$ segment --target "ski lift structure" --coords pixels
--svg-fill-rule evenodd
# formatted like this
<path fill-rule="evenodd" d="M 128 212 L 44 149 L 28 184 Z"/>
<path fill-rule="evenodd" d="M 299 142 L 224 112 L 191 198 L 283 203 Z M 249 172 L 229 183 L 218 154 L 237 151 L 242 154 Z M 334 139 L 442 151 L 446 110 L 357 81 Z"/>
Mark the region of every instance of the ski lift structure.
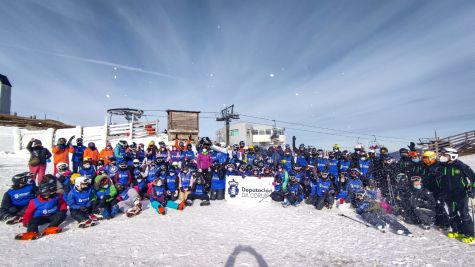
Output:
<path fill-rule="evenodd" d="M 139 109 L 123 108 L 117 108 L 113 109 L 106 110 L 109 115 L 109 124 L 112 124 L 112 116 L 114 115 L 119 116 L 123 116 L 129 123 L 132 122 L 137 121 L 141 118 L 144 113 L 144 111 Z"/>
<path fill-rule="evenodd" d="M 368 147 L 368 149 L 376 151 L 377 150 L 380 148 L 381 148 L 381 146 L 377 141 L 376 135 L 373 135 L 373 140 L 369 142 Z"/>

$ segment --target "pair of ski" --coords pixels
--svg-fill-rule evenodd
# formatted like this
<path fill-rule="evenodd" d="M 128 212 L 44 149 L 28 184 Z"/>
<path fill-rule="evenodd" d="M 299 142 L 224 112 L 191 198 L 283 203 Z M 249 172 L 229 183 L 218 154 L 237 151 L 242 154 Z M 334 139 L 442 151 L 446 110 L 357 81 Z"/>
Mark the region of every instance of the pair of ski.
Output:
<path fill-rule="evenodd" d="M 369 228 L 374 228 L 378 230 L 383 233 L 385 233 L 387 232 L 387 228 L 385 227 L 374 227 L 371 225 L 365 222 L 351 217 L 341 213 L 338 214 L 338 215 L 351 220 L 358 223 L 363 225 Z M 413 234 L 409 232 L 410 233 L 406 233 L 401 230 L 400 229 L 397 233 L 398 235 L 402 235 L 410 237 L 413 237 Z"/>

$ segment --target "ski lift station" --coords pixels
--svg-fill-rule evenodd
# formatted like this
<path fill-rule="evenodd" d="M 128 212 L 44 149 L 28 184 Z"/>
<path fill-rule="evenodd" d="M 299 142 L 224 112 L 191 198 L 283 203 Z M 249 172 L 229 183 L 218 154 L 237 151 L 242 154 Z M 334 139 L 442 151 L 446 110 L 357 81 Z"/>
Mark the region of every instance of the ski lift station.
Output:
<path fill-rule="evenodd" d="M 238 123 L 230 125 L 230 129 L 229 136 L 230 145 L 239 144 L 240 141 L 244 141 L 248 145 L 252 145 L 256 146 L 267 147 L 275 145 L 282 145 L 286 142 L 285 133 L 285 128 L 273 126 L 259 124 L 243 123 Z M 225 129 L 224 127 L 216 132 L 216 140 L 221 143 L 226 143 Z"/>

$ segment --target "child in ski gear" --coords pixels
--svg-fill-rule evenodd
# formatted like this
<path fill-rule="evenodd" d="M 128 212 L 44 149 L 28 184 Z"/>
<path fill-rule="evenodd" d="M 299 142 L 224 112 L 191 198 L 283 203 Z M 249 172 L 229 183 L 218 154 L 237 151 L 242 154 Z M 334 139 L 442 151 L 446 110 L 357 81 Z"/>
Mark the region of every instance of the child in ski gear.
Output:
<path fill-rule="evenodd" d="M 112 218 L 111 213 L 112 206 L 114 205 L 113 201 L 114 201 L 117 194 L 117 190 L 113 184 L 111 179 L 106 175 L 100 175 L 95 178 L 94 185 L 94 189 L 97 200 L 94 203 L 94 212 L 99 218 L 102 217 L 106 219 Z"/>
<path fill-rule="evenodd" d="M 223 200 L 225 196 L 225 187 L 226 179 L 225 172 L 220 163 L 218 162 L 214 162 L 213 165 L 211 173 L 211 188 L 210 199 L 213 200 Z"/>
<path fill-rule="evenodd" d="M 302 187 L 298 182 L 295 176 L 294 175 L 290 175 L 290 180 L 289 184 L 287 188 L 287 192 L 285 193 L 285 197 L 283 203 L 281 204 L 285 207 L 291 205 L 295 206 L 299 206 L 303 199 L 303 191 Z"/>
<path fill-rule="evenodd" d="M 34 173 L 32 178 L 34 182 L 37 178 L 40 183 L 46 171 L 47 163 L 52 155 L 50 151 L 42 146 L 42 142 L 40 140 L 32 138 L 27 145 L 27 149 L 30 153 L 30 158 L 28 162 L 29 169 L 30 173 Z"/>
<path fill-rule="evenodd" d="M 195 199 L 200 199 L 201 201 L 200 205 L 205 206 L 210 204 L 210 200 L 208 194 L 208 187 L 202 173 L 197 172 L 196 177 L 192 183 L 191 193 L 187 196 L 186 204 L 190 206 L 192 205 Z"/>
<path fill-rule="evenodd" d="M 101 158 L 104 160 L 105 165 L 108 165 L 109 163 L 110 157 L 111 159 L 114 155 L 114 151 L 110 142 L 107 142 L 106 145 L 106 147 L 100 151 L 99 156 Z"/>
<path fill-rule="evenodd" d="M 274 180 L 273 184 L 274 186 L 274 191 L 270 194 L 271 199 L 275 201 L 280 202 L 284 201 L 285 196 L 285 192 L 287 189 L 289 178 L 287 171 L 285 171 L 282 165 L 278 163 L 277 167 L 277 171 L 275 175 L 274 176 Z"/>
<path fill-rule="evenodd" d="M 0 220 L 3 220 L 7 224 L 13 224 L 21 222 L 24 213 L 30 201 L 36 197 L 36 187 L 35 182 L 31 180 L 34 175 L 29 172 L 25 172 L 23 173 L 17 174 L 12 177 L 12 184 L 11 188 L 7 190 L 4 195 L 1 203 L 0 210 Z"/>
<path fill-rule="evenodd" d="M 166 214 L 166 207 L 178 210 L 183 210 L 185 203 L 183 201 L 179 204 L 175 202 L 168 199 L 166 195 L 166 187 L 164 179 L 157 177 L 153 182 L 149 184 L 149 188 L 148 193 L 150 197 L 150 203 L 153 209 L 157 211 L 159 214 L 164 215 Z"/>
<path fill-rule="evenodd" d="M 69 169 L 68 164 L 63 162 L 61 162 L 57 164 L 57 170 L 56 177 L 62 187 L 64 196 L 68 197 L 67 196 L 70 190 L 70 182 L 71 184 L 70 178 L 72 173 L 71 172 Z"/>
<path fill-rule="evenodd" d="M 83 162 L 84 152 L 86 149 L 86 148 L 83 144 L 83 139 L 81 138 L 77 138 L 76 141 L 76 145 L 70 147 L 70 151 L 68 152 L 72 153 L 72 157 L 73 165 L 72 172 L 78 172 L 80 166 L 82 166 Z"/>
<path fill-rule="evenodd" d="M 350 176 L 347 183 L 346 190 L 348 193 L 348 197 L 346 202 L 348 203 L 353 201 L 354 192 L 356 192 L 362 189 L 363 189 L 363 184 L 360 178 L 360 171 L 356 168 L 352 168 L 350 171 Z"/>
<path fill-rule="evenodd" d="M 305 201 L 306 204 L 311 205 L 315 205 L 317 201 L 317 193 L 319 182 L 319 180 L 317 176 L 313 174 L 312 174 L 308 182 L 309 193 L 307 198 Z"/>
<path fill-rule="evenodd" d="M 84 177 L 88 178 L 92 180 L 96 175 L 96 171 L 95 167 L 92 162 L 92 159 L 87 157 L 83 159 L 83 164 L 81 168 L 80 169 L 79 174 Z"/>
<path fill-rule="evenodd" d="M 40 225 L 48 223 L 50 227 L 57 227 L 66 219 L 67 205 L 62 195 L 56 193 L 57 188 L 55 183 L 42 183 L 39 188 L 37 197 L 31 200 L 28 205 L 23 217 L 23 225 L 28 227 L 26 232 L 39 234 L 38 229 Z"/>
<path fill-rule="evenodd" d="M 316 189 L 316 194 L 317 198 L 315 202 L 315 207 L 317 210 L 321 210 L 324 206 L 330 209 L 332 208 L 334 201 L 334 190 L 333 183 L 329 176 L 328 168 L 327 168 L 322 172 L 320 174 L 320 179 L 318 183 L 318 185 Z"/>
<path fill-rule="evenodd" d="M 191 193 L 193 174 L 188 167 L 188 166 L 185 165 L 182 169 L 182 170 L 179 174 L 179 190 L 180 190 L 178 199 L 181 201 L 185 201 L 190 193 Z"/>
<path fill-rule="evenodd" d="M 123 161 L 119 163 L 119 166 L 118 170 L 113 178 L 114 182 L 114 184 L 118 184 L 118 183 L 122 184 L 127 187 L 129 187 L 132 182 L 132 175 L 128 167 L 127 162 Z"/>
<path fill-rule="evenodd" d="M 90 218 L 94 218 L 94 215 L 92 213 L 93 203 L 96 199 L 94 191 L 90 185 L 88 178 L 84 177 L 79 177 L 75 179 L 75 184 L 74 188 L 70 191 L 67 197 L 67 203 L 70 209 L 71 217 L 79 223 L 79 228 L 84 228 L 94 226 L 95 222 Z"/>
<path fill-rule="evenodd" d="M 168 170 L 168 172 L 165 177 L 166 187 L 166 193 L 167 199 L 174 201 L 178 199 L 179 187 L 179 178 L 177 174 L 176 173 L 176 168 L 172 165 Z"/>
<path fill-rule="evenodd" d="M 91 162 L 93 166 L 96 166 L 98 161 L 100 157 L 99 152 L 94 142 L 90 142 L 84 152 L 83 158 L 90 158 L 92 162 Z"/>
<path fill-rule="evenodd" d="M 129 188 L 124 185 L 119 183 L 116 186 L 118 193 L 116 197 L 117 203 L 113 208 L 114 211 L 119 210 L 127 215 L 127 217 L 131 217 L 139 214 L 142 210 L 142 205 L 140 201 L 140 197 L 136 190 L 132 188 Z M 116 212 L 111 212 L 114 213 Z"/>
<path fill-rule="evenodd" d="M 381 231 L 385 232 L 388 226 L 394 230 L 397 234 L 401 235 L 412 236 L 412 234 L 407 228 L 397 221 L 397 219 L 392 214 L 387 214 L 383 208 L 376 202 L 366 197 L 365 191 L 362 190 L 355 193 L 354 203 L 356 208 L 356 212 L 361 216 L 364 221 L 374 226 Z"/>
<path fill-rule="evenodd" d="M 56 168 L 57 163 L 62 162 L 66 162 L 69 166 L 69 157 L 71 142 L 73 138 L 74 140 L 74 136 L 72 136 L 68 141 L 64 138 L 59 138 L 57 144 L 52 148 L 54 167 L 54 174 L 56 174 L 57 170 L 57 166 Z"/>

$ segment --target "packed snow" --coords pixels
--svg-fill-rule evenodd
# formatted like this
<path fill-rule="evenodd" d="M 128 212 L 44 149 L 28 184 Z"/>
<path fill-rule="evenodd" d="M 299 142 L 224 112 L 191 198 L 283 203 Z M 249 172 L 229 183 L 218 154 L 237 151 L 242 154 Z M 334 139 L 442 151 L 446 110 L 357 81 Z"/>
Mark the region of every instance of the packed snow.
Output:
<path fill-rule="evenodd" d="M 33 241 L 17 241 L 13 239 L 14 235 L 26 230 L 19 225 L 10 226 L 0 223 L 0 265 L 5 266 L 59 266 L 63 265 L 82 266 L 98 265 L 113 266 L 147 266 L 151 265 L 160 266 L 344 266 L 353 265 L 374 266 L 402 265 L 417 266 L 471 266 L 475 260 L 475 247 L 447 238 L 443 233 L 436 230 L 426 231 L 414 226 L 408 226 L 415 236 L 411 238 L 383 232 L 370 228 L 337 215 L 342 212 L 357 219 L 352 209 L 337 209 L 318 211 L 306 204 L 296 208 L 283 208 L 280 204 L 263 202 L 253 206 L 233 205 L 224 201 L 213 202 L 209 207 L 202 207 L 197 204 L 182 211 L 169 210 L 166 216 L 159 215 L 148 207 L 148 202 L 144 201 L 145 211 L 135 218 L 127 218 L 123 215 L 88 229 L 80 229 L 70 217 L 63 225 L 65 232 Z M 27 155 L 0 153 L 0 190 L 1 196 L 9 188 L 11 176 L 26 170 Z M 475 156 L 469 156 L 461 159 L 475 168 Z M 9 142 L 4 140 L 3 133 L 0 150 L 4 151 Z M 0 132 L 7 132 L 2 128 Z"/>

